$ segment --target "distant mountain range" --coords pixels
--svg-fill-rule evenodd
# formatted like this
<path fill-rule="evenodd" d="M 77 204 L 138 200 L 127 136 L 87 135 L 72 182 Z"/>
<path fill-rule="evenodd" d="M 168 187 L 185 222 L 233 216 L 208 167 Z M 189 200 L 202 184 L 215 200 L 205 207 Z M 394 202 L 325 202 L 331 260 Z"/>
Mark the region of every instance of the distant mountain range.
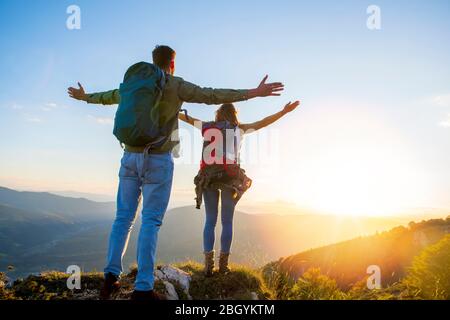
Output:
<path fill-rule="evenodd" d="M 21 192 L 6 188 L 0 187 L 0 271 L 6 271 L 10 265 L 9 275 L 15 277 L 50 269 L 65 270 L 68 265 L 75 264 L 86 270 L 101 270 L 104 264 L 108 238 L 115 211 L 115 202 L 96 202 L 82 198 L 72 198 L 44 192 Z M 234 241 L 232 251 L 232 261 L 253 266 L 261 266 L 270 261 L 309 249 L 389 229 L 405 223 L 403 219 L 391 218 L 357 217 L 342 217 L 312 214 L 293 215 L 271 214 L 248 214 L 238 211 L 235 216 Z M 192 206 L 176 208 L 168 211 L 160 232 L 158 250 L 158 260 L 166 263 L 191 259 L 202 261 L 202 232 L 204 217 L 204 209 L 198 211 Z M 124 260 L 126 266 L 132 264 L 135 260 L 137 232 L 139 228 L 139 219 L 131 237 L 128 250 Z"/>
<path fill-rule="evenodd" d="M 59 191 L 48 191 L 51 193 L 57 195 L 66 197 L 79 198 L 83 198 L 94 201 L 99 202 L 111 202 L 115 201 L 115 196 L 113 195 L 106 194 L 102 194 L 83 192 L 71 191 L 69 190 L 65 191 L 61 191 L 57 190 Z"/>
<path fill-rule="evenodd" d="M 6 205 L 38 214 L 50 214 L 66 220 L 67 222 L 76 223 L 91 221 L 99 221 L 109 219 L 115 207 L 114 202 L 96 202 L 82 198 L 75 198 L 56 195 L 51 193 L 43 192 L 16 191 L 8 188 L 0 187 L 0 204 Z"/>

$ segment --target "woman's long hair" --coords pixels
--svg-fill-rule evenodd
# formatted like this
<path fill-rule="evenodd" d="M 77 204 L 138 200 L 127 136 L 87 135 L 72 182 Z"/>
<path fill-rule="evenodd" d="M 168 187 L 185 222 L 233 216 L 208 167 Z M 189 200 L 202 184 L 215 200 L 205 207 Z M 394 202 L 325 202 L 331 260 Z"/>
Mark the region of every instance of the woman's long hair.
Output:
<path fill-rule="evenodd" d="M 237 111 L 233 104 L 231 103 L 225 103 L 220 106 L 216 112 L 215 122 L 223 121 L 227 121 L 231 123 L 232 125 L 237 126 L 239 125 L 239 121 L 237 117 Z"/>

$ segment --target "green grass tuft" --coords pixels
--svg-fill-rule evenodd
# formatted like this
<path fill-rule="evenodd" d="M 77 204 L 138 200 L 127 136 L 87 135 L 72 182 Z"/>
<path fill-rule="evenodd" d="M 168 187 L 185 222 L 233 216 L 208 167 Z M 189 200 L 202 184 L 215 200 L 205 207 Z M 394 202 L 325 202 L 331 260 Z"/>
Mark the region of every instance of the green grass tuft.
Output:
<path fill-rule="evenodd" d="M 259 299 L 271 299 L 272 293 L 265 285 L 262 279 L 262 275 L 258 270 L 254 270 L 244 266 L 236 265 L 231 264 L 231 273 L 224 275 L 215 272 L 212 277 L 205 277 L 202 265 L 196 262 L 188 261 L 189 262 L 179 263 L 175 266 L 191 274 L 192 279 L 190 286 L 190 294 L 194 300 L 225 299 L 237 300 L 246 299 L 252 299 L 252 292 L 256 293 Z"/>

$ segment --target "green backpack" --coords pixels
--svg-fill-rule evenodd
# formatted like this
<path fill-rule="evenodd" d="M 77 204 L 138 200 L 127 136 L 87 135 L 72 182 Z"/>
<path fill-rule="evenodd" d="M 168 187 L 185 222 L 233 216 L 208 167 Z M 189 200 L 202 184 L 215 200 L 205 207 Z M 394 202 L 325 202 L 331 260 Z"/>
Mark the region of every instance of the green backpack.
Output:
<path fill-rule="evenodd" d="M 126 71 L 123 82 L 119 87 L 120 101 L 115 117 L 113 133 L 121 143 L 131 146 L 139 147 L 143 146 L 156 148 L 164 144 L 170 137 L 173 126 L 173 121 L 177 121 L 177 118 L 168 120 L 161 116 L 161 106 L 160 101 L 166 81 L 165 73 L 158 67 L 153 64 L 145 62 L 140 62 L 133 65 Z"/>

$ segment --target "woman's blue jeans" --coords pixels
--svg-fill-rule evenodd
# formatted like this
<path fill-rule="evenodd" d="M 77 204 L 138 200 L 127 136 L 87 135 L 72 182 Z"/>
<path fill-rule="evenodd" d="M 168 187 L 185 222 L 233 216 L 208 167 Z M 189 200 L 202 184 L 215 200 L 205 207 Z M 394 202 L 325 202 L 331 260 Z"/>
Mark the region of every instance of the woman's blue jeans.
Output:
<path fill-rule="evenodd" d="M 235 207 L 235 202 L 232 196 L 232 191 L 227 189 L 220 191 L 216 189 L 208 189 L 203 192 L 203 196 L 206 213 L 206 216 L 203 235 L 204 252 L 209 252 L 214 249 L 215 237 L 215 227 L 217 223 L 219 203 L 219 194 L 221 199 L 221 221 L 222 225 L 221 242 L 221 252 L 226 253 L 230 253 L 233 233 L 233 219 Z"/>
<path fill-rule="evenodd" d="M 105 274 L 110 273 L 118 276 L 123 272 L 122 260 L 127 247 L 130 234 L 136 218 L 138 205 L 142 194 L 143 199 L 142 206 L 142 222 L 137 245 L 137 257 L 138 271 L 135 284 L 135 289 L 141 291 L 153 290 L 154 281 L 154 267 L 156 255 L 158 232 L 162 223 L 168 204 L 172 185 L 174 164 L 172 153 L 156 154 L 149 154 L 124 152 L 119 173 L 119 185 L 117 197 L 117 207 L 116 216 L 110 236 L 107 258 L 107 265 L 104 270 Z"/>

